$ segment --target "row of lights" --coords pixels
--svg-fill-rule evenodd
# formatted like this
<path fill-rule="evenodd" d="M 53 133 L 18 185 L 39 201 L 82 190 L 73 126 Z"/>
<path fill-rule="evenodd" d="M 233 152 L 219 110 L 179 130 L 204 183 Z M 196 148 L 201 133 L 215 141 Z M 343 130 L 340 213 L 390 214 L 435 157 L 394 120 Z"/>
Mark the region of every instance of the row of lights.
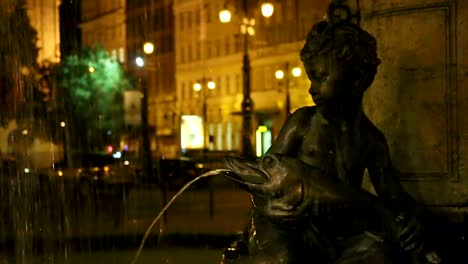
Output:
<path fill-rule="evenodd" d="M 274 12 L 274 6 L 272 3 L 268 2 L 264 2 L 261 6 L 261 12 L 264 17 L 268 18 L 272 16 Z M 232 16 L 231 12 L 227 9 L 224 9 L 219 12 L 219 18 L 220 22 L 225 23 L 229 23 L 231 20 Z"/>
<path fill-rule="evenodd" d="M 294 67 L 291 71 L 292 76 L 296 77 L 300 77 L 302 74 L 302 69 L 299 67 Z M 284 78 L 285 74 L 286 73 L 282 70 L 277 70 L 275 73 L 275 77 L 280 80 Z"/>

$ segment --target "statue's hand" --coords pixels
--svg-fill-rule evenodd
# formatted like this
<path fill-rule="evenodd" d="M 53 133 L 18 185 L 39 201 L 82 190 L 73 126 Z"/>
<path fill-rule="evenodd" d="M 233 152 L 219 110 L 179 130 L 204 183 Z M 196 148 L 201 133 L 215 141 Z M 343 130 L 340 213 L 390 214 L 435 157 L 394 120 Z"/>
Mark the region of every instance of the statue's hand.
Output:
<path fill-rule="evenodd" d="M 411 251 L 418 248 L 422 243 L 422 226 L 415 215 L 411 214 L 401 213 L 395 218 L 396 226 L 396 233 L 397 237 L 396 238 L 400 245 L 402 249 L 403 249 L 407 252 Z"/>

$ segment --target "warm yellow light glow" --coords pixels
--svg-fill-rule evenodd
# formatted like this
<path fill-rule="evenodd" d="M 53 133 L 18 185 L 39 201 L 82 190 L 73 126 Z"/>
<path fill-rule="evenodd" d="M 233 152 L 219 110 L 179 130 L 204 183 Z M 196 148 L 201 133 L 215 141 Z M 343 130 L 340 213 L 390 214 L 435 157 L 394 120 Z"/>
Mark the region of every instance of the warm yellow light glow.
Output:
<path fill-rule="evenodd" d="M 203 88 L 202 87 L 200 83 L 196 83 L 193 85 L 193 89 L 196 91 L 199 91 Z"/>
<path fill-rule="evenodd" d="M 298 77 L 301 76 L 302 72 L 301 68 L 299 67 L 294 67 L 292 70 L 292 74 L 294 77 Z"/>
<path fill-rule="evenodd" d="M 91 66 L 88 68 L 88 70 L 90 73 L 94 73 L 95 72 L 95 68 Z"/>
<path fill-rule="evenodd" d="M 125 162 L 124 160 L 124 165 L 129 165 L 129 161 L 127 159 Z"/>
<path fill-rule="evenodd" d="M 108 166 L 104 166 L 104 168 L 103 166 L 104 172 L 109 172 L 110 168 Z"/>
<path fill-rule="evenodd" d="M 268 129 L 266 126 L 259 126 L 257 130 L 257 131 L 261 132 L 265 132 L 269 130 Z"/>
<path fill-rule="evenodd" d="M 30 132 L 26 129 L 24 129 L 22 132 L 23 135 L 26 135 Z"/>
<path fill-rule="evenodd" d="M 251 36 L 255 35 L 255 31 L 254 27 L 250 26 L 248 27 L 247 28 L 247 32 L 249 36 Z"/>
<path fill-rule="evenodd" d="M 57 172 L 58 176 L 62 177 L 63 176 L 63 172 L 60 170 Z"/>
<path fill-rule="evenodd" d="M 277 70 L 275 73 L 276 80 L 277 79 L 283 79 L 284 77 L 284 71 L 280 70 Z"/>
<path fill-rule="evenodd" d="M 147 43 L 144 43 L 143 48 L 145 54 L 152 54 L 154 50 L 154 46 L 153 43 L 149 42 L 145 42 Z"/>
<path fill-rule="evenodd" d="M 231 20 L 231 12 L 229 10 L 225 9 L 224 9 L 219 12 L 219 16 L 220 22 L 225 23 L 229 23 Z"/>
<path fill-rule="evenodd" d="M 62 121 L 60 124 L 61 127 L 65 127 L 66 125 L 66 123 Z"/>
<path fill-rule="evenodd" d="M 261 5 L 261 12 L 264 17 L 271 17 L 273 15 L 274 9 L 274 5 L 272 3 L 266 2 Z"/>
<path fill-rule="evenodd" d="M 211 81 L 210 80 L 207 84 L 208 88 L 211 89 L 215 89 L 216 87 L 216 86 L 215 82 Z"/>

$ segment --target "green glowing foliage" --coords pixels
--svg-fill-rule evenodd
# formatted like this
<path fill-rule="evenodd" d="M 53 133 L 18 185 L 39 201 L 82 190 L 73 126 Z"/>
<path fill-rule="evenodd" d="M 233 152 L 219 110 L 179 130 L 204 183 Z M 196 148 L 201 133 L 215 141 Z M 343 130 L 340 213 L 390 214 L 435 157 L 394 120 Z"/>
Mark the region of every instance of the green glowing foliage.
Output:
<path fill-rule="evenodd" d="M 84 48 L 80 54 L 71 55 L 63 59 L 58 68 L 58 82 L 57 97 L 58 105 L 62 107 L 65 114 L 71 122 L 71 129 L 75 130 L 86 131 L 94 138 L 98 135 L 107 135 L 110 130 L 114 136 L 123 129 L 124 124 L 123 119 L 123 92 L 132 88 L 132 79 L 124 70 L 121 64 L 110 56 L 104 49 L 97 47 L 91 48 Z"/>

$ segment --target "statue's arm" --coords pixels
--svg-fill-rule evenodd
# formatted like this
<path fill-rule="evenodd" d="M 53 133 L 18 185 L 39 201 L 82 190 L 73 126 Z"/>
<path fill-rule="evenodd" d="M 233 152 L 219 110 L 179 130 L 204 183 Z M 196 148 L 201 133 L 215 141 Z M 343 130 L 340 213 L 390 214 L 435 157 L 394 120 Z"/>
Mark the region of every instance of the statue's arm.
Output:
<path fill-rule="evenodd" d="M 367 167 L 371 181 L 378 196 L 391 210 L 397 214 L 401 211 L 411 210 L 414 209 L 415 203 L 414 199 L 405 191 L 399 180 L 391 161 L 388 145 L 384 135 L 376 128 L 374 128 L 371 138 L 372 140 L 371 144 L 372 146 Z"/>
<path fill-rule="evenodd" d="M 311 107 L 304 107 L 299 109 L 287 117 L 277 137 L 274 141 L 269 149 L 266 154 L 278 153 L 290 156 L 296 156 L 301 142 L 300 141 L 304 133 L 307 126 L 315 113 L 315 108 Z"/>
<path fill-rule="evenodd" d="M 401 247 L 406 251 L 410 251 L 421 247 L 423 234 L 419 210 L 415 200 L 405 191 L 398 178 L 395 170 L 392 165 L 389 152 L 388 146 L 384 136 L 379 130 L 374 138 L 373 147 L 373 151 L 369 157 L 372 157 L 367 168 L 372 182 L 379 198 L 383 203 L 392 213 L 396 226 L 393 232 L 393 236 L 399 241 Z"/>

